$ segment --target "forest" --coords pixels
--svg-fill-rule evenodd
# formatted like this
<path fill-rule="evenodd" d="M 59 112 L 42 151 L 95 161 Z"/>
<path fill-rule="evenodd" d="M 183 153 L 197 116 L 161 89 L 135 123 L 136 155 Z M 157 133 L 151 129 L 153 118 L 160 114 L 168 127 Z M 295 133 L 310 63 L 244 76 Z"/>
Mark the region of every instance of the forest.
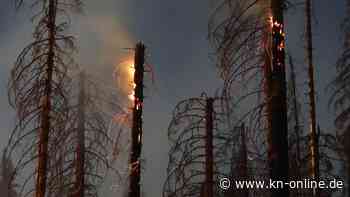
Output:
<path fill-rule="evenodd" d="M 350 0 L 235 0 L 171 1 L 153 0 L 149 1 L 123 0 L 2 0 L 0 8 L 0 55 L 0 85 L 1 124 L 0 197 L 149 197 L 153 196 L 172 197 L 350 197 Z"/>

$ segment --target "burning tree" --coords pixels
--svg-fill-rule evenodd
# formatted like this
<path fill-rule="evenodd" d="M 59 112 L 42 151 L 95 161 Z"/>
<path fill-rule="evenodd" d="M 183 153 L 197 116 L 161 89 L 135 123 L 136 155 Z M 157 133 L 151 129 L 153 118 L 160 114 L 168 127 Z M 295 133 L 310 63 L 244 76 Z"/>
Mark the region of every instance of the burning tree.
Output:
<path fill-rule="evenodd" d="M 130 164 L 129 169 L 130 167 L 129 197 L 140 197 L 140 189 L 141 167 L 141 160 L 140 160 L 142 145 L 142 138 L 143 130 L 142 121 L 143 103 L 144 73 L 145 50 L 145 46 L 141 43 L 136 44 L 135 52 L 134 67 L 135 70 L 133 78 L 134 80 L 134 90 L 133 97 L 134 105 L 132 111 L 132 120 L 131 141 L 131 145 Z"/>
<path fill-rule="evenodd" d="M 286 88 L 284 59 L 285 51 L 284 53 L 285 42 L 284 37 L 283 10 L 286 5 L 285 1 L 274 0 L 268 1 L 248 1 L 233 0 L 229 1 L 224 1 L 215 11 L 212 17 L 210 32 L 212 41 L 217 54 L 218 65 L 225 83 L 223 95 L 227 100 L 226 105 L 228 110 L 227 114 L 233 114 L 231 120 L 236 127 L 243 120 L 248 123 L 250 134 L 254 140 L 253 145 L 258 156 L 256 159 L 257 165 L 261 168 L 256 170 L 256 174 L 265 177 L 269 177 L 274 180 L 288 180 L 288 157 L 287 124 Z M 278 190 L 271 190 L 273 196 L 287 196 L 289 192 L 286 188 Z"/>
<path fill-rule="evenodd" d="M 255 139 L 248 147 L 255 147 L 258 157 L 254 158 L 260 168 L 256 169 L 255 173 L 276 180 L 288 180 L 288 172 L 290 171 L 294 177 L 296 172 L 303 177 L 311 176 L 309 169 L 313 169 L 315 179 L 318 169 L 326 176 L 332 173 L 326 173 L 327 166 L 331 168 L 333 151 L 328 144 L 335 144 L 334 137 L 326 133 L 321 133 L 316 136 L 315 128 L 311 134 L 306 134 L 299 124 L 298 111 L 298 105 L 296 99 L 296 91 L 287 99 L 285 56 L 285 39 L 283 13 L 289 5 L 288 1 L 277 0 L 261 1 L 249 1 L 231 0 L 222 2 L 215 10 L 210 22 L 210 38 L 216 51 L 217 66 L 225 83 L 223 95 L 226 100 L 225 105 L 231 121 L 231 127 L 239 125 L 243 119 L 250 128 L 248 134 L 254 136 L 248 139 Z M 273 196 L 287 196 L 290 191 L 285 190 L 271 190 Z M 288 127 L 288 118 L 287 101 L 289 101 L 289 108 L 290 121 L 295 128 Z M 310 113 L 315 126 L 315 102 Z M 310 82 L 310 99 L 314 99 L 314 87 Z M 310 79 L 313 83 L 313 67 L 309 67 Z M 312 53 L 308 50 L 309 65 L 312 64 Z M 295 157 L 300 159 L 299 164 L 295 164 Z M 311 36 L 309 35 L 308 48 L 310 49 Z M 302 150 L 310 150 L 310 143 L 313 151 L 306 152 Z M 318 168 L 317 161 L 323 162 Z M 310 24 L 307 33 L 311 33 Z M 288 158 L 288 153 L 292 154 L 292 158 Z M 309 163 L 313 163 L 312 168 L 309 168 Z M 317 144 L 317 138 L 319 138 L 321 143 Z M 320 154 L 317 153 L 316 149 L 320 149 Z M 292 165 L 288 167 L 288 162 Z M 295 123 L 291 122 L 294 118 Z"/>
<path fill-rule="evenodd" d="M 118 115 L 118 121 L 126 122 L 129 130 L 131 128 L 131 134 L 128 138 L 131 142 L 129 149 L 128 149 L 130 153 L 127 172 L 128 176 L 129 186 L 128 196 L 133 197 L 137 197 L 141 196 L 141 181 L 142 161 L 141 157 L 142 149 L 143 122 L 142 118 L 143 114 L 143 107 L 145 80 L 148 75 L 145 75 L 148 71 L 153 81 L 153 74 L 151 66 L 146 63 L 146 46 L 142 42 L 138 42 L 133 50 L 134 50 L 134 55 L 133 60 L 130 59 L 124 62 L 116 68 L 115 75 L 117 84 L 124 96 L 127 94 L 128 100 L 128 109 L 124 110 L 124 113 Z"/>

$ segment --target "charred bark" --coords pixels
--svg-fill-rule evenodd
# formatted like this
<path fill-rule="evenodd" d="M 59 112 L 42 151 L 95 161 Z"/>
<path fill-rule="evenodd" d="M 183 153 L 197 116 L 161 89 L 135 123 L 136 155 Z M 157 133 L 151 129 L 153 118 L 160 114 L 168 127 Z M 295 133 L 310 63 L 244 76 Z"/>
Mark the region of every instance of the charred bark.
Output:
<path fill-rule="evenodd" d="M 135 56 L 134 63 L 135 65 L 134 82 L 136 86 L 134 92 L 133 120 L 132 126 L 131 137 L 132 142 L 131 146 L 130 165 L 130 174 L 129 197 L 140 197 L 140 181 L 141 173 L 140 162 L 140 158 L 142 146 L 142 121 L 143 99 L 143 92 L 144 64 L 145 46 L 141 43 L 137 43 L 135 50 Z"/>
<path fill-rule="evenodd" d="M 77 137 L 76 158 L 76 172 L 75 170 L 76 175 L 75 186 L 76 192 L 75 197 L 84 197 L 85 175 L 85 118 L 85 104 L 86 106 L 85 97 L 86 97 L 85 90 L 85 74 L 83 70 L 80 74 L 79 78 L 80 78 L 78 102 L 78 118 Z"/>
<path fill-rule="evenodd" d="M 272 40 L 271 49 L 272 59 L 271 83 L 270 98 L 269 100 L 271 108 L 271 117 L 270 140 L 269 162 L 270 164 L 270 178 L 274 181 L 288 181 L 288 173 L 289 169 L 288 164 L 288 139 L 286 95 L 285 50 L 284 52 L 285 42 L 284 36 L 283 5 L 283 0 L 271 0 L 272 24 Z M 272 197 L 289 196 L 289 189 L 285 186 L 284 188 L 272 189 Z"/>
<path fill-rule="evenodd" d="M 213 115 L 214 114 L 213 109 L 213 105 L 214 99 L 209 97 L 206 101 L 206 138 L 205 143 L 206 141 L 206 146 L 205 150 L 206 152 L 205 157 L 206 157 L 205 161 L 206 163 L 205 168 L 206 166 L 205 188 L 206 188 L 205 192 L 205 196 L 208 197 L 214 197 L 213 186 L 214 184 L 213 177 L 214 176 L 213 169 L 213 124 L 214 120 Z"/>

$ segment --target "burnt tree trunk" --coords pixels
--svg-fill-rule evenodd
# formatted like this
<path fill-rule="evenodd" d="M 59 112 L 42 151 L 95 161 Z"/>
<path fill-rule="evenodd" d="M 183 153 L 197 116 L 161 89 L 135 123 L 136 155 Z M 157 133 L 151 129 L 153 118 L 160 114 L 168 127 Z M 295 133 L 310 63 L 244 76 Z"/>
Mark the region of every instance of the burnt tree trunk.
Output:
<path fill-rule="evenodd" d="M 248 179 L 248 174 L 247 151 L 246 140 L 245 125 L 246 124 L 242 123 L 240 131 L 241 133 L 241 144 L 239 169 L 239 174 L 240 180 L 244 180 L 247 181 Z M 245 197 L 249 197 L 249 190 L 248 188 L 244 188 L 239 191 L 239 196 Z"/>
<path fill-rule="evenodd" d="M 40 126 L 39 134 L 38 155 L 38 172 L 37 170 L 35 197 L 45 197 L 47 177 L 48 150 L 48 144 L 50 128 L 50 121 L 51 101 L 50 103 L 52 88 L 52 80 L 54 61 L 54 56 L 55 32 L 56 4 L 54 0 L 49 0 L 49 11 L 48 16 L 49 22 L 48 20 L 49 38 L 48 36 L 49 41 L 47 61 L 46 66 L 46 75 L 44 91 L 44 96 L 42 96 L 42 106 Z"/>
<path fill-rule="evenodd" d="M 291 87 L 292 104 L 294 109 L 293 108 L 292 114 L 294 117 L 294 131 L 296 140 L 295 141 L 296 151 L 295 149 L 295 154 L 292 155 L 294 158 L 291 158 L 291 161 L 295 160 L 296 161 L 291 163 L 295 166 L 290 166 L 292 170 L 293 175 L 292 176 L 297 178 L 297 180 L 301 180 L 302 177 L 301 172 L 301 148 L 300 139 L 299 118 L 298 103 L 297 99 L 296 82 L 296 77 L 294 65 L 293 61 L 292 56 L 289 56 L 290 73 Z M 296 195 L 296 196 L 300 196 L 301 194 L 299 190 L 298 189 L 294 191 Z"/>
<path fill-rule="evenodd" d="M 142 121 L 143 99 L 143 92 L 144 64 L 145 46 L 141 43 L 136 44 L 134 64 L 135 67 L 134 80 L 135 85 L 133 113 L 131 141 L 132 145 L 131 145 L 130 168 L 129 196 L 130 197 L 140 197 L 140 177 L 141 173 L 140 162 L 140 158 L 142 146 Z"/>
<path fill-rule="evenodd" d="M 301 158 L 300 157 L 300 141 L 299 118 L 298 105 L 296 91 L 296 77 L 295 73 L 294 64 L 291 56 L 289 56 L 289 60 L 291 72 L 292 91 L 293 103 L 292 102 L 294 109 L 293 114 L 295 123 L 294 127 L 294 131 L 296 136 L 296 157 L 298 169 L 300 167 Z M 297 169 L 298 173 L 297 175 L 300 176 L 300 171 L 301 170 Z"/>
<path fill-rule="evenodd" d="M 208 98 L 206 102 L 206 127 L 205 148 L 205 169 L 206 167 L 205 174 L 205 191 L 204 196 L 207 197 L 214 197 L 213 186 L 214 181 L 213 180 L 213 129 L 213 123 L 214 119 L 213 117 L 214 113 L 213 108 L 213 102 L 214 102 L 213 98 Z"/>
<path fill-rule="evenodd" d="M 84 197 L 85 176 L 85 121 L 85 104 L 86 106 L 85 97 L 86 97 L 85 90 L 85 73 L 82 71 L 80 74 L 79 92 L 78 101 L 78 118 L 77 137 L 76 158 L 76 165 L 75 176 L 76 178 L 75 183 L 75 197 Z"/>
<path fill-rule="evenodd" d="M 283 0 L 271 0 L 272 21 L 271 22 L 272 34 L 271 53 L 272 59 L 271 72 L 269 82 L 270 87 L 268 87 L 269 93 L 268 105 L 270 109 L 268 116 L 272 116 L 268 119 L 271 121 L 269 131 L 269 154 L 270 178 L 274 181 L 288 181 L 288 172 L 289 168 L 288 163 L 288 148 L 287 117 L 286 94 L 285 52 L 284 48 L 285 46 L 283 14 Z M 271 188 L 271 193 L 272 197 L 289 196 L 289 189 L 286 187 Z"/>

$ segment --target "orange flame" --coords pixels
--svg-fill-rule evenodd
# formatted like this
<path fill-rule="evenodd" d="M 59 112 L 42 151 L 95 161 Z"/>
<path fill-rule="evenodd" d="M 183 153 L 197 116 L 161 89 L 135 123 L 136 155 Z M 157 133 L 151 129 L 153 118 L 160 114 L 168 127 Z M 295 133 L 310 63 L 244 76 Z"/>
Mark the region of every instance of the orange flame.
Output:
<path fill-rule="evenodd" d="M 133 101 L 135 100 L 134 94 L 134 90 L 136 86 L 136 85 L 134 82 L 134 74 L 135 72 L 134 63 L 132 59 L 133 58 L 129 58 L 125 61 L 122 61 L 116 68 L 116 77 L 118 81 L 118 86 L 121 90 L 123 93 L 127 95 L 128 100 Z"/>
<path fill-rule="evenodd" d="M 133 65 L 129 67 L 129 73 L 131 80 L 132 78 L 131 85 L 132 83 L 131 87 L 132 85 L 132 90 L 131 94 L 128 95 L 130 96 L 128 96 L 131 101 L 134 101 L 135 99 L 134 91 L 136 87 L 136 84 L 134 82 L 134 76 L 135 70 L 134 65 Z"/>

